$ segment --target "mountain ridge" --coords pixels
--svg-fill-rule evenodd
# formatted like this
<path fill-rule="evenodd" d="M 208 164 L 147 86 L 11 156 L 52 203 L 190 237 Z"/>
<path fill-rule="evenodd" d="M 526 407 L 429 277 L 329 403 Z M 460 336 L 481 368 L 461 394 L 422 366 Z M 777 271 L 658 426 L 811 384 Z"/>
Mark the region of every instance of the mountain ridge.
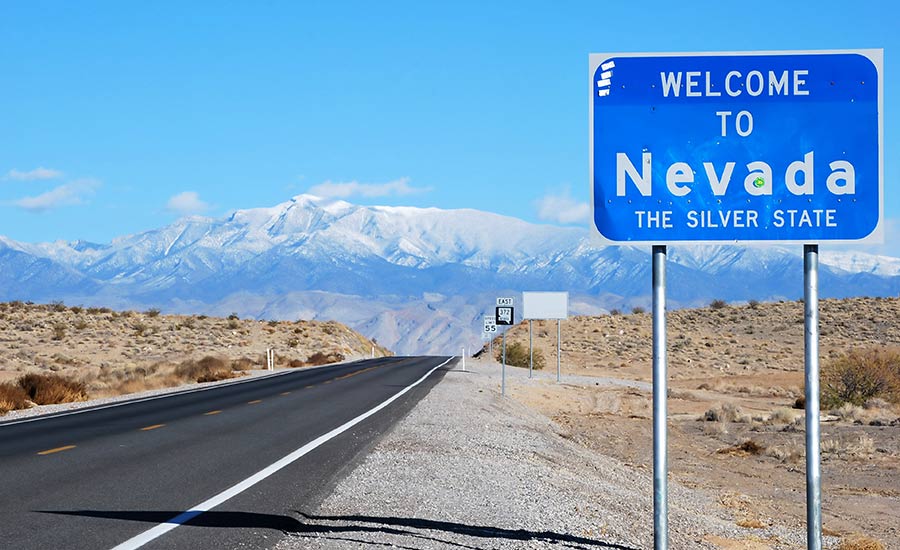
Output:
<path fill-rule="evenodd" d="M 116 238 L 106 245 L 75 240 L 28 244 L 0 236 L 0 262 L 6 281 L 0 299 L 53 300 L 129 308 L 157 307 L 175 313 L 239 314 L 243 317 L 325 319 L 328 314 L 401 353 L 438 353 L 479 344 L 480 316 L 491 309 L 496 293 L 527 290 L 568 290 L 582 315 L 650 304 L 650 251 L 636 246 L 594 247 L 587 230 L 538 224 L 479 210 L 355 205 L 349 202 L 301 194 L 279 205 L 235 211 L 220 218 L 195 216 L 182 218 L 166 226 Z M 784 246 L 749 246 L 670 246 L 667 265 L 668 300 L 671 307 L 704 305 L 714 298 L 732 301 L 792 299 L 802 296 L 802 258 L 799 252 Z M 896 295 L 900 289 L 900 259 L 857 252 L 827 252 L 820 253 L 820 291 L 823 296 Z M 437 334 L 443 329 L 457 336 Z"/>

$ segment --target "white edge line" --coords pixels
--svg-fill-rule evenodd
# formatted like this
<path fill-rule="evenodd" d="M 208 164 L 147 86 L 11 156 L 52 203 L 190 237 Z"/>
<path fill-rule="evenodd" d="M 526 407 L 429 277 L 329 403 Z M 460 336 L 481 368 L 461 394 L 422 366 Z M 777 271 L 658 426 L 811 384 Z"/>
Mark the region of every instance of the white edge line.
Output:
<path fill-rule="evenodd" d="M 287 370 L 270 374 L 230 381 L 218 384 L 214 383 L 198 388 L 189 388 L 156 395 L 139 398 L 128 399 L 104 405 L 88 406 L 75 410 L 37 415 L 32 417 L 4 422 L 0 421 L 0 429 L 6 426 L 28 423 L 95 411 L 160 399 L 210 390 L 225 387 L 253 382 L 274 377 L 282 376 L 294 373 L 349 365 L 366 359 L 344 362 L 318 366 Z"/>
<path fill-rule="evenodd" d="M 323 444 L 344 432 L 383 409 L 425 380 L 434 372 L 457 357 L 453 356 L 430 370 L 419 379 L 372 409 L 360 415 L 340 426 L 318 437 L 265 468 L 233 486 L 171 519 L 148 530 L 116 546 L 111 550 L 133 550 L 141 547 L 199 515 L 223 503 L 284 468 Z"/>

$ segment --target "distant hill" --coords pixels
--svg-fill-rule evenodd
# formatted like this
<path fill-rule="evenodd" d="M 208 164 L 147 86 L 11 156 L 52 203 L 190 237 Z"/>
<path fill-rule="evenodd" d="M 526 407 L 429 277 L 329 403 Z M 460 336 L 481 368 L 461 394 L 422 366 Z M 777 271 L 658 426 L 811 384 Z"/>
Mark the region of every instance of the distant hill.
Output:
<path fill-rule="evenodd" d="M 595 247 L 585 230 L 533 224 L 487 212 L 428 208 L 361 206 L 302 194 L 274 207 L 240 210 L 224 218 L 188 217 L 165 227 L 115 239 L 107 245 L 80 241 L 28 244 L 0 237 L 0 300 L 53 301 L 127 309 L 161 308 L 164 312 L 227 315 L 265 319 L 335 319 L 400 353 L 445 353 L 480 343 L 481 316 L 491 309 L 496 295 L 527 290 L 569 290 L 572 314 L 590 314 L 649 305 L 650 283 L 649 247 Z M 704 305 L 714 298 L 730 301 L 794 299 L 802 296 L 802 263 L 799 247 L 703 247 L 671 247 L 667 272 L 669 304 L 671 308 Z M 822 251 L 819 289 L 823 297 L 896 296 L 900 291 L 900 258 Z"/>

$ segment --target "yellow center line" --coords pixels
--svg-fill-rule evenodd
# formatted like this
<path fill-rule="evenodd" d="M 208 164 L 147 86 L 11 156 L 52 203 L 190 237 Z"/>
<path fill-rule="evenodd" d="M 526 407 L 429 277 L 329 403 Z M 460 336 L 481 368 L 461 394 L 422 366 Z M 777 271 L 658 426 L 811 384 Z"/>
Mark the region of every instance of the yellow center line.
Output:
<path fill-rule="evenodd" d="M 316 387 L 313 385 L 309 385 L 305 386 L 305 389 L 310 389 Z"/>
<path fill-rule="evenodd" d="M 331 379 L 324 381 L 323 384 L 330 384 L 333 380 L 334 379 Z"/>
<path fill-rule="evenodd" d="M 222 412 L 221 410 L 214 410 L 203 414 L 207 416 L 214 415 L 218 414 Z"/>
<path fill-rule="evenodd" d="M 155 424 L 157 425 L 153 425 L 145 427 L 140 429 L 140 431 L 148 431 L 157 429 L 165 426 L 165 424 Z"/>
<path fill-rule="evenodd" d="M 367 372 L 378 367 L 371 367 L 367 368 L 356 371 L 337 377 L 335 380 L 341 380 L 346 379 L 353 376 Z"/>
<path fill-rule="evenodd" d="M 283 396 L 286 396 L 291 394 L 291 392 L 289 391 L 285 391 L 287 392 L 283 392 L 279 395 Z"/>
<path fill-rule="evenodd" d="M 246 404 L 257 404 L 262 402 L 262 400 L 252 400 L 254 401 L 250 401 Z"/>
<path fill-rule="evenodd" d="M 48 455 L 72 449 L 76 447 L 75 445 L 68 445 L 64 446 L 47 450 L 36 453 L 38 455 Z"/>

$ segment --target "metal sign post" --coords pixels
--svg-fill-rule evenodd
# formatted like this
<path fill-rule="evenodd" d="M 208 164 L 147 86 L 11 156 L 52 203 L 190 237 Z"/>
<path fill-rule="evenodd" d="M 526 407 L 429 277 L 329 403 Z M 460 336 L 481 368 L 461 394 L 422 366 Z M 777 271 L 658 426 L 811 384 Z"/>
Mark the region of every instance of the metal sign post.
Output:
<path fill-rule="evenodd" d="M 652 363 L 653 437 L 654 456 L 653 465 L 654 492 L 654 549 L 668 549 L 667 481 L 667 367 L 666 344 L 666 290 L 665 267 L 667 247 L 663 245 L 652 246 L 652 306 L 653 326 Z"/>
<path fill-rule="evenodd" d="M 819 323 L 818 300 L 818 245 L 804 245 L 804 290 L 805 364 L 806 465 L 807 499 L 807 550 L 821 550 L 822 545 L 821 536 L 822 527 L 821 504 L 820 449 L 820 428 L 818 328 Z"/>
<path fill-rule="evenodd" d="M 883 186 L 883 49 L 870 50 L 635 54 L 590 54 L 589 61 L 590 172 L 593 234 L 602 245 L 652 245 L 653 307 L 654 540 L 656 550 L 667 549 L 665 283 L 666 246 L 676 243 L 804 244 L 805 345 L 808 549 L 821 550 L 821 481 L 819 468 L 818 245 L 824 242 L 878 244 L 884 241 Z"/>
<path fill-rule="evenodd" d="M 561 320 L 557 319 L 557 324 L 557 383 L 561 382 Z"/>
<path fill-rule="evenodd" d="M 557 382 L 561 382 L 561 319 L 568 319 L 568 292 L 523 292 L 524 317 L 529 320 L 529 341 L 530 363 L 529 377 L 531 377 L 531 365 L 533 365 L 533 348 L 531 332 L 531 323 L 532 319 L 546 320 L 557 319 Z"/>
<path fill-rule="evenodd" d="M 533 332 L 532 321 L 533 320 L 529 319 L 529 379 L 533 378 L 532 377 L 533 369 Z"/>
<path fill-rule="evenodd" d="M 502 374 L 501 391 L 501 395 L 505 395 L 506 363 L 506 355 L 505 330 L 502 335 Z"/>
<path fill-rule="evenodd" d="M 513 326 L 515 317 L 514 310 L 514 298 L 510 297 L 498 297 L 496 301 L 495 317 L 496 325 Z M 505 395 L 506 349 L 505 335 L 506 331 L 502 332 L 502 368 L 501 395 Z"/>

